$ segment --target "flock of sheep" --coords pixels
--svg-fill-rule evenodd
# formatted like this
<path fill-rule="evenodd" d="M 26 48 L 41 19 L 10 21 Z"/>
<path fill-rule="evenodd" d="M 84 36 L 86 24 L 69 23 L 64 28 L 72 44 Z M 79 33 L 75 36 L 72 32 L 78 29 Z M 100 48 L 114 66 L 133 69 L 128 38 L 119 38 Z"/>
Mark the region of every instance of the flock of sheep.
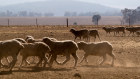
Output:
<path fill-rule="evenodd" d="M 103 28 L 106 32 L 106 36 L 109 32 L 109 34 L 112 32 L 114 32 L 114 36 L 118 35 L 120 31 L 121 33 L 122 31 L 122 36 L 125 36 L 125 30 L 129 31 L 130 32 L 128 36 L 129 36 L 132 32 L 134 37 L 135 32 L 138 37 L 140 34 L 140 27 L 103 27 Z"/>
<path fill-rule="evenodd" d="M 75 40 L 77 37 L 81 38 L 85 38 L 88 40 L 90 40 L 90 36 L 92 36 L 96 38 L 97 35 L 100 41 L 100 38 L 97 30 L 80 30 L 70 29 L 70 31 L 75 37 L 74 41 L 70 40 L 58 41 L 57 39 L 48 37 L 44 37 L 41 39 L 34 39 L 34 37 L 32 36 L 27 36 L 25 39 L 21 38 L 17 38 L 9 40 L 1 41 L 0 44 L 0 60 L 1 60 L 0 64 L 0 68 L 3 67 L 5 67 L 5 64 L 2 63 L 2 59 L 5 57 L 8 63 L 9 71 L 13 71 L 12 70 L 16 63 L 18 59 L 18 55 L 22 56 L 22 60 L 20 64 L 19 69 L 21 68 L 23 63 L 27 64 L 31 64 L 30 63 L 27 59 L 28 57 L 32 56 L 33 59 L 36 55 L 37 58 L 38 56 L 39 62 L 36 63 L 36 66 L 39 66 L 46 67 L 46 63 L 49 67 L 52 67 L 54 60 L 57 64 L 62 65 L 66 63 L 70 60 L 70 56 L 71 54 L 75 61 L 74 63 L 74 67 L 76 67 L 78 61 L 78 57 L 76 53 L 78 49 L 81 50 L 83 50 L 85 53 L 83 57 L 80 62 L 81 63 L 84 59 L 87 63 L 88 62 L 87 59 L 88 56 L 91 55 L 103 57 L 103 61 L 99 64 L 102 65 L 106 59 L 106 56 L 107 54 L 111 56 L 113 60 L 112 61 L 112 65 L 113 67 L 114 63 L 115 56 L 112 51 L 113 51 L 112 45 L 108 42 L 107 41 L 92 43 L 82 41 L 78 42 L 75 42 Z M 57 56 L 60 55 L 66 56 L 66 59 L 62 62 L 58 62 L 57 60 Z M 13 60 L 10 62 L 8 58 L 8 56 L 11 56 Z"/>

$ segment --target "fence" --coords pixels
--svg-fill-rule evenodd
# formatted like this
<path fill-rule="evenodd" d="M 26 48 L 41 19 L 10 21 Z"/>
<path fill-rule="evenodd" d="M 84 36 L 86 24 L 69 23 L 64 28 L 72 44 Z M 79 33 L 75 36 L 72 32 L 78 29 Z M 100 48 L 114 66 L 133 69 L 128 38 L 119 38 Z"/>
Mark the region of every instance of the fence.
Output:
<path fill-rule="evenodd" d="M 77 23 L 77 25 L 94 25 L 92 21 L 92 17 L 90 16 L 75 16 L 77 17 L 0 17 L 0 25 L 8 25 L 6 26 L 15 25 L 38 25 L 36 26 L 41 25 L 67 25 L 67 18 L 68 18 L 68 21 L 69 25 L 74 25 L 72 24 Z M 102 16 L 101 20 L 99 21 L 99 25 L 121 25 L 121 16 Z"/>

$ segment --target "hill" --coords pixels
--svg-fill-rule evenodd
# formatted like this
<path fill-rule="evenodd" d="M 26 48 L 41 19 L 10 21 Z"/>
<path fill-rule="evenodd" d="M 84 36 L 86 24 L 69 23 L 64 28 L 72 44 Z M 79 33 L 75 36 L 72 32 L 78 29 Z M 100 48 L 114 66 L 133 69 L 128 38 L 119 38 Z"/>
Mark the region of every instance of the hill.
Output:
<path fill-rule="evenodd" d="M 44 13 L 46 12 L 53 13 L 57 16 L 63 16 L 65 12 L 75 12 L 79 13 L 94 12 L 98 12 L 102 14 L 105 13 L 109 14 L 108 13 L 112 14 L 110 13 L 116 13 L 120 12 L 120 9 L 113 8 L 106 6 L 93 3 L 89 3 L 80 1 L 76 1 L 72 0 L 71 1 L 61 0 L 52 0 L 50 1 L 41 1 L 35 2 L 23 3 L 11 5 L 5 6 L 1 6 L 0 9 L 2 11 L 6 11 L 8 10 L 14 12 L 24 11 L 33 12 L 39 12 Z"/>

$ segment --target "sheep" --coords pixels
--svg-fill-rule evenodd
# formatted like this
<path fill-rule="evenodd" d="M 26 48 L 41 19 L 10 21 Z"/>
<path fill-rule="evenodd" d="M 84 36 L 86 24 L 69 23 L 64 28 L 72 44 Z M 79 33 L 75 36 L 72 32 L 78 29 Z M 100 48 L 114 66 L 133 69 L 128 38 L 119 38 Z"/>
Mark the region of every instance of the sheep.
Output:
<path fill-rule="evenodd" d="M 110 32 L 114 32 L 114 36 L 115 35 L 114 28 L 112 27 L 103 27 L 102 29 L 106 31 L 106 37 L 109 32 L 110 35 Z"/>
<path fill-rule="evenodd" d="M 27 36 L 25 39 L 26 42 L 28 43 L 41 42 L 43 40 L 41 39 L 34 39 L 34 37 L 32 36 Z"/>
<path fill-rule="evenodd" d="M 22 64 L 27 58 L 27 57 L 32 56 L 38 56 L 40 59 L 40 61 L 38 62 L 36 66 L 38 66 L 44 59 L 45 61 L 43 68 L 44 67 L 45 67 L 48 59 L 45 57 L 45 55 L 46 53 L 50 53 L 51 50 L 49 46 L 42 42 L 36 42 L 34 43 L 25 43 L 23 44 L 24 48 L 22 50 L 21 48 L 20 54 L 22 57 L 22 61 L 20 65 L 19 70 L 21 68 Z"/>
<path fill-rule="evenodd" d="M 140 31 L 140 27 L 126 27 L 126 30 L 130 32 L 128 36 L 132 33 L 133 33 L 133 36 L 136 31 Z"/>
<path fill-rule="evenodd" d="M 121 34 L 125 36 L 125 27 L 114 27 L 114 32 L 116 32 L 116 34 L 120 34 L 118 33 L 121 32 L 124 34 Z"/>
<path fill-rule="evenodd" d="M 34 37 L 32 36 L 28 36 L 25 38 L 26 42 L 30 43 L 34 43 L 35 41 Z"/>
<path fill-rule="evenodd" d="M 34 39 L 34 37 L 29 35 L 25 38 L 26 43 L 27 42 L 28 43 L 41 42 L 42 39 Z M 34 63 L 35 57 L 32 57 L 33 59 L 32 63 Z M 28 61 L 26 62 L 29 64 L 30 64 Z"/>
<path fill-rule="evenodd" d="M 137 36 L 140 36 L 140 31 L 136 31 Z"/>
<path fill-rule="evenodd" d="M 57 64 L 61 64 L 62 65 L 69 61 L 70 59 L 70 54 L 74 57 L 75 61 L 74 67 L 75 67 L 77 63 L 78 57 L 76 54 L 77 49 L 78 51 L 78 46 L 77 45 L 74 41 L 70 40 L 60 41 L 54 41 L 52 40 L 48 37 L 44 37 L 42 41 L 48 45 L 51 49 L 51 55 L 52 55 L 49 62 L 49 65 L 51 68 L 54 60 L 56 61 L 57 57 L 57 55 L 61 55 L 66 56 L 66 60 L 61 63 L 57 62 Z"/>
<path fill-rule="evenodd" d="M 13 38 L 16 40 L 20 42 L 21 43 L 28 43 L 22 38 Z M 6 60 L 9 64 L 10 62 L 8 58 L 7 57 Z"/>
<path fill-rule="evenodd" d="M 113 49 L 111 44 L 110 43 L 106 41 L 95 43 L 87 43 L 82 41 L 77 43 L 79 50 L 83 50 L 85 53 L 81 61 L 80 62 L 80 63 L 83 62 L 84 58 L 85 60 L 88 64 L 87 57 L 90 55 L 99 56 L 103 57 L 103 61 L 99 64 L 102 65 L 106 59 L 106 54 L 110 55 L 113 59 L 112 62 L 112 67 L 114 65 L 114 61 L 115 57 L 113 53 L 112 52 Z"/>
<path fill-rule="evenodd" d="M 101 42 L 98 31 L 93 29 L 94 30 L 89 30 L 89 36 L 91 36 L 95 38 L 94 41 L 95 41 L 97 35 L 99 39 Z"/>
<path fill-rule="evenodd" d="M 13 68 L 16 63 L 18 54 L 19 54 L 19 51 L 25 47 L 18 41 L 14 39 L 10 39 L 12 40 L 8 40 L 2 41 L 0 43 L 0 60 L 4 57 L 8 58 L 6 57 L 11 56 L 12 56 L 13 59 L 12 62 L 11 62 L 9 67 L 10 67 L 9 71 L 12 71 Z M 2 64 L 3 63 L 0 63 L 0 68 Z"/>
<path fill-rule="evenodd" d="M 16 40 L 20 42 L 21 43 L 28 43 L 22 38 L 13 38 Z"/>
<path fill-rule="evenodd" d="M 70 32 L 73 34 L 74 34 L 75 37 L 74 42 L 78 36 L 79 37 L 81 41 L 81 37 L 86 38 L 87 38 L 88 41 L 88 39 L 89 31 L 86 29 L 80 30 L 76 30 L 72 28 L 71 30 L 70 28 Z"/>

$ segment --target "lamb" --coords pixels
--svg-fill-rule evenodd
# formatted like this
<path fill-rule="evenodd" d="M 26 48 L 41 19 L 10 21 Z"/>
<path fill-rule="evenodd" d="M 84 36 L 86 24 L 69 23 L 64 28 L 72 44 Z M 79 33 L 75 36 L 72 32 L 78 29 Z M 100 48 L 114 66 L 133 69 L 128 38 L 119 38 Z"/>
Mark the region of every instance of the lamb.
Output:
<path fill-rule="evenodd" d="M 19 54 L 19 51 L 25 47 L 18 41 L 14 39 L 10 39 L 12 40 L 1 41 L 0 44 L 0 60 L 4 57 L 8 58 L 6 57 L 11 56 L 12 56 L 13 60 L 10 64 L 10 66 L 8 67 L 10 67 L 9 71 L 12 71 L 13 68 L 16 63 L 18 54 Z M 0 68 L 2 64 L 3 63 L 0 63 Z"/>
<path fill-rule="evenodd" d="M 81 37 L 86 38 L 87 38 L 88 41 L 88 39 L 89 31 L 86 29 L 80 30 L 76 30 L 72 28 L 71 30 L 70 28 L 70 32 L 73 34 L 74 34 L 75 37 L 74 42 L 78 36 L 79 37 L 81 41 Z"/>
<path fill-rule="evenodd" d="M 20 65 L 19 70 L 21 68 L 22 64 L 27 58 L 27 57 L 32 56 L 37 56 L 41 59 L 40 60 L 37 64 L 36 66 L 37 66 L 44 60 L 45 60 L 44 67 L 45 67 L 48 60 L 45 56 L 46 53 L 50 53 L 51 49 L 50 50 L 49 46 L 42 42 L 37 42 L 33 43 L 24 43 L 23 45 L 24 47 L 25 48 L 20 51 L 20 55 L 22 56 L 22 61 Z"/>
<path fill-rule="evenodd" d="M 89 36 L 91 36 L 95 38 L 94 41 L 95 41 L 97 35 L 99 39 L 101 42 L 98 31 L 93 29 L 94 30 L 89 30 Z"/>
<path fill-rule="evenodd" d="M 57 64 L 61 64 L 62 65 L 66 63 L 66 62 L 70 60 L 70 54 L 74 57 L 75 61 L 74 68 L 76 66 L 78 58 L 76 54 L 77 49 L 78 51 L 78 47 L 77 44 L 73 41 L 69 40 L 63 41 L 54 41 L 52 40 L 48 37 L 44 37 L 43 40 L 43 42 L 47 44 L 51 49 L 51 55 L 52 55 L 49 62 L 49 65 L 51 68 L 54 60 L 56 61 L 57 57 L 57 55 L 61 55 L 66 56 L 66 60 L 61 63 L 59 62 L 57 62 Z"/>
<path fill-rule="evenodd" d="M 87 43 L 82 41 L 77 43 L 79 50 L 83 50 L 85 53 L 81 61 L 80 62 L 80 63 L 83 62 L 84 58 L 85 60 L 88 64 L 87 57 L 90 55 L 99 56 L 103 57 L 103 61 L 99 64 L 102 65 L 106 59 L 106 54 L 110 55 L 113 59 L 112 62 L 112 67 L 114 65 L 114 61 L 115 57 L 113 53 L 112 52 L 113 49 L 111 44 L 109 42 L 103 41 L 105 42 L 91 43 Z"/>

